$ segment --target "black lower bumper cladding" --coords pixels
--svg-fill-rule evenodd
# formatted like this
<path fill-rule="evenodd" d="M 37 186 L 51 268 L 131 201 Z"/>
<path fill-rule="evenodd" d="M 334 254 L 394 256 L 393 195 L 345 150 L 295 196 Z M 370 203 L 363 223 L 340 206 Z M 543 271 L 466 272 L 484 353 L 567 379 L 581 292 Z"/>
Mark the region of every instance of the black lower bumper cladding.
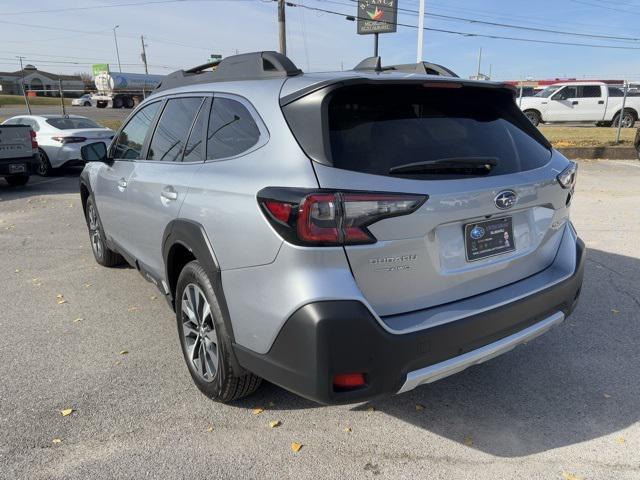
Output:
<path fill-rule="evenodd" d="M 572 276 L 561 282 L 529 296 L 486 312 L 417 332 L 398 335 L 385 331 L 363 304 L 357 301 L 326 301 L 307 304 L 296 311 L 286 322 L 268 353 L 258 354 L 236 344 L 235 349 L 238 360 L 243 367 L 275 384 L 306 398 L 325 404 L 338 404 L 353 403 L 395 393 L 401 388 L 409 372 L 444 361 L 487 345 L 520 331 L 559 311 L 568 316 L 576 305 L 582 284 L 584 264 L 584 243 L 578 238 L 576 248 L 576 267 Z M 366 386 L 350 391 L 334 391 L 332 380 L 335 374 L 365 373 Z"/>

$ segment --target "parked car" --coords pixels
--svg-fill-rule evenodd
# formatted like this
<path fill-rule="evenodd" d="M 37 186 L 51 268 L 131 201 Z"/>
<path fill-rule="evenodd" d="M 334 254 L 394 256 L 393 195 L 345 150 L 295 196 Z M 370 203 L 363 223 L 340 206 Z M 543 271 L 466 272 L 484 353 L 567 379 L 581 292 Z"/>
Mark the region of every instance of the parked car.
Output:
<path fill-rule="evenodd" d="M 74 115 L 25 115 L 13 117 L 5 121 L 2 125 L 27 125 L 35 132 L 39 147 L 39 161 L 37 169 L 37 173 L 43 176 L 51 175 L 53 168 L 85 164 L 81 158 L 81 147 L 97 140 L 108 143 L 116 133 L 112 130 L 101 126 L 92 120 L 85 117 Z"/>
<path fill-rule="evenodd" d="M 601 82 L 572 82 L 551 85 L 532 97 L 526 97 L 521 100 L 520 108 L 535 126 L 541 123 L 570 122 L 601 124 L 609 126 L 618 126 L 621 120 L 624 128 L 631 128 L 638 119 L 638 115 L 640 111 L 640 98 L 636 96 L 628 96 L 625 102 L 624 114 L 622 113 L 623 93 L 619 87 L 611 86 Z"/>
<path fill-rule="evenodd" d="M 36 141 L 34 132 L 27 126 L 9 125 L 2 125 L 0 128 L 0 177 L 3 177 L 10 186 L 18 186 L 25 185 L 29 180 L 30 175 L 37 163 L 37 152 L 38 146 Z"/>
<path fill-rule="evenodd" d="M 575 308 L 583 282 L 584 246 L 568 218 L 578 167 L 555 150 L 518 109 L 510 86 L 387 69 L 371 59 L 346 72 L 304 74 L 286 57 L 272 51 L 227 57 L 214 73 L 198 68 L 174 73 L 131 114 L 107 150 L 103 143 L 84 145 L 80 191 L 94 257 L 101 266 L 113 267 L 126 261 L 157 286 L 175 312 L 179 339 L 188 370 L 199 389 L 214 400 L 230 401 L 253 392 L 263 378 L 307 398 L 326 404 L 358 402 L 383 395 L 405 392 L 497 356 L 561 323 Z M 516 376 L 503 381 L 517 384 Z"/>
<path fill-rule="evenodd" d="M 77 98 L 72 99 L 71 104 L 71 105 L 76 106 L 93 106 L 94 104 L 93 99 L 91 94 L 85 94 Z"/>

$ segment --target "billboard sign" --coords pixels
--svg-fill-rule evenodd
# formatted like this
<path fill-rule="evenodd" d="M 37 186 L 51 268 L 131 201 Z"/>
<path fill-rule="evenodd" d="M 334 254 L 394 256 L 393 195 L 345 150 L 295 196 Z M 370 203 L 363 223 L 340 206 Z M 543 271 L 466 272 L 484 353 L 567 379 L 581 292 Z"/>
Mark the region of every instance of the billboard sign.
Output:
<path fill-rule="evenodd" d="M 109 65 L 107 64 L 94 64 L 92 67 L 92 72 L 94 77 L 102 73 L 109 73 Z"/>
<path fill-rule="evenodd" d="M 357 11 L 357 34 L 391 33 L 396 32 L 397 28 L 397 8 L 398 10 L 397 0 L 358 0 Z"/>

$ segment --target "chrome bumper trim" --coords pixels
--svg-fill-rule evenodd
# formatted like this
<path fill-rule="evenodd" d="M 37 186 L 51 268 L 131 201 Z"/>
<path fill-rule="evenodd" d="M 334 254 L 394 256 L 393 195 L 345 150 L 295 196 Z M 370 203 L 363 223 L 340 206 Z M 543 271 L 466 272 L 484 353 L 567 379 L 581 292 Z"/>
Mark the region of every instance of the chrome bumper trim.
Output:
<path fill-rule="evenodd" d="M 403 393 L 411 390 L 422 384 L 431 383 L 459 372 L 467 368 L 484 362 L 509 351 L 518 345 L 525 343 L 537 337 L 563 321 L 565 317 L 562 312 L 557 312 L 545 319 L 521 331 L 485 346 L 445 361 L 408 373 L 405 383 L 397 393 Z"/>

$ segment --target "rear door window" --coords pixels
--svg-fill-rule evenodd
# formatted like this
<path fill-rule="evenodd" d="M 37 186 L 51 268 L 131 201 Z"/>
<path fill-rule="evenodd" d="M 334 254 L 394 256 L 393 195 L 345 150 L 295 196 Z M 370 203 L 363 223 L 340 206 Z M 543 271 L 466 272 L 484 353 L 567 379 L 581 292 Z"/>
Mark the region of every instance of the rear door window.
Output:
<path fill-rule="evenodd" d="M 415 163 L 445 160 L 491 159 L 496 163 L 488 175 L 508 174 L 541 167 L 549 161 L 551 152 L 541 135 L 529 123 L 516 106 L 511 93 L 507 90 L 471 87 L 453 88 L 435 88 L 418 85 L 360 85 L 338 89 L 330 99 L 328 109 L 328 130 L 330 149 L 330 163 L 333 167 L 372 174 L 389 175 L 394 167 Z M 422 175 L 411 175 L 411 178 L 447 178 L 430 172 Z"/>
<path fill-rule="evenodd" d="M 186 98 L 175 98 L 168 101 L 163 111 L 152 138 L 147 157 L 148 160 L 164 161 L 170 162 L 181 161 L 187 138 L 199 110 L 203 102 L 203 97 L 190 97 Z"/>
<path fill-rule="evenodd" d="M 580 98 L 596 98 L 601 97 L 601 87 L 598 85 L 587 85 L 579 87 L 578 93 Z"/>

